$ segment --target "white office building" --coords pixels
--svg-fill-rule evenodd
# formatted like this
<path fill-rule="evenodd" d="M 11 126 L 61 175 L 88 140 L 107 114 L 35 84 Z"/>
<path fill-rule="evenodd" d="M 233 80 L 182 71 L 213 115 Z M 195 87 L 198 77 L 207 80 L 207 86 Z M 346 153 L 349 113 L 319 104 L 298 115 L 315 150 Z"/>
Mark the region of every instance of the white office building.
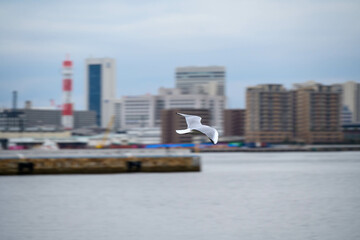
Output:
<path fill-rule="evenodd" d="M 126 130 L 136 128 L 149 128 L 160 127 L 161 121 L 161 111 L 165 109 L 180 109 L 184 108 L 199 109 L 210 109 L 211 113 L 211 125 L 219 129 L 222 129 L 223 117 L 223 111 L 225 108 L 226 100 L 224 96 L 209 95 L 203 94 L 181 94 L 180 89 L 168 88 L 160 88 L 157 95 L 124 96 L 120 99 L 113 101 L 115 120 L 115 128 L 118 130 Z"/>
<path fill-rule="evenodd" d="M 116 97 L 116 64 L 114 59 L 110 58 L 87 58 L 85 64 L 85 85 L 86 97 L 85 101 L 87 110 L 91 110 L 96 112 L 96 119 L 98 126 L 106 127 L 109 123 L 113 114 L 113 107 L 112 103 Z"/>
<path fill-rule="evenodd" d="M 124 96 L 120 99 L 115 100 L 113 105 L 114 109 L 115 122 L 114 125 L 117 130 L 126 130 L 136 128 L 151 128 L 155 126 L 154 112 L 156 99 L 156 96 L 150 95 L 140 95 L 138 96 Z"/>
<path fill-rule="evenodd" d="M 225 96 L 225 67 L 221 66 L 214 66 L 200 67 L 190 66 L 188 67 L 180 67 L 176 68 L 175 79 L 176 77 L 176 88 L 180 89 L 182 94 L 201 94 L 212 95 Z"/>

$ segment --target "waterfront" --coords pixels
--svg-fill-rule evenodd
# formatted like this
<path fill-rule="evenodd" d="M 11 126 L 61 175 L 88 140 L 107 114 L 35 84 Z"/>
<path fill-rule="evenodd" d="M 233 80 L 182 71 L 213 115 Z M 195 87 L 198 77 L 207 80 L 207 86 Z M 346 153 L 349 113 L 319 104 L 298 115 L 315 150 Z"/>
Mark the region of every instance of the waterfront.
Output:
<path fill-rule="evenodd" d="M 170 150 L 162 149 L 131 149 L 115 150 L 111 149 L 97 150 L 63 150 L 43 151 L 29 150 L 15 151 L 13 150 L 0 152 L 0 175 L 47 174 L 61 174 L 118 173 L 141 172 L 175 172 L 200 171 L 200 157 L 196 155 L 190 154 L 190 150 L 184 149 L 174 149 Z"/>
<path fill-rule="evenodd" d="M 360 152 L 336 152 L 310 153 L 212 153 L 202 154 L 202 173 L 152 173 L 89 175 L 6 176 L 0 178 L 0 239 L 235 239 L 351 239 L 360 239 Z"/>

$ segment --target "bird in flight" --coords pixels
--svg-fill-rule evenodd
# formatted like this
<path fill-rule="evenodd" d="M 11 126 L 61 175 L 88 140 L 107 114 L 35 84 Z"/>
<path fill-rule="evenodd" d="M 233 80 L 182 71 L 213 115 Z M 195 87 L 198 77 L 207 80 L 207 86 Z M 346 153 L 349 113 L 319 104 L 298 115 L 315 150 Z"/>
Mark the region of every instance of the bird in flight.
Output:
<path fill-rule="evenodd" d="M 185 119 L 187 124 L 188 128 L 183 130 L 177 130 L 175 131 L 179 134 L 183 134 L 195 132 L 200 132 L 206 135 L 214 145 L 218 142 L 218 137 L 219 135 L 216 129 L 206 125 L 202 125 L 201 122 L 201 117 L 193 115 L 184 114 L 180 113 L 176 113 L 186 118 Z"/>

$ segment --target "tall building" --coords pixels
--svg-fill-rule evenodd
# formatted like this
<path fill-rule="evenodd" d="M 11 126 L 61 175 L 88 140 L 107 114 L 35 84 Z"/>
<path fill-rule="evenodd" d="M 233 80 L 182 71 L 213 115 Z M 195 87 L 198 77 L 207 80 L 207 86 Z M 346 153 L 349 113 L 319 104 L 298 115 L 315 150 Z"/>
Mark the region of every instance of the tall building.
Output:
<path fill-rule="evenodd" d="M 223 126 L 224 136 L 244 136 L 245 120 L 245 110 L 243 109 L 227 109 L 225 110 L 224 111 L 224 122 Z"/>
<path fill-rule="evenodd" d="M 246 118 L 245 137 L 247 142 L 264 142 L 275 143 L 288 142 L 292 141 L 294 132 L 294 97 L 292 92 L 286 90 L 282 85 L 276 84 L 265 84 L 247 88 L 246 95 Z"/>
<path fill-rule="evenodd" d="M 161 127 L 162 139 L 162 143 L 166 144 L 171 143 L 193 143 L 195 134 L 185 134 L 179 135 L 175 130 L 187 129 L 186 121 L 184 117 L 177 114 L 177 112 L 193 115 L 201 116 L 202 118 L 201 123 L 209 126 L 210 114 L 208 109 L 169 109 L 167 110 L 163 110 L 161 115 L 162 123 Z M 206 141 L 206 137 L 202 138 Z"/>
<path fill-rule="evenodd" d="M 349 81 L 342 84 L 342 103 L 346 110 L 348 110 L 351 114 L 351 122 L 354 123 L 360 123 L 360 83 L 357 83 L 353 81 Z"/>
<path fill-rule="evenodd" d="M 106 127 L 112 117 L 112 106 L 111 102 L 116 98 L 116 71 L 115 60 L 110 58 L 87 58 L 86 61 L 85 81 L 86 97 L 86 105 L 88 110 L 96 111 L 96 121 L 98 125 L 102 127 Z"/>
<path fill-rule="evenodd" d="M 336 143 L 341 142 L 343 138 L 340 126 L 341 98 L 341 93 L 339 93 L 338 89 L 333 87 L 316 83 L 308 83 L 295 85 L 296 105 L 296 131 L 295 138 L 297 142 L 302 142 L 310 144 L 313 143 Z"/>
<path fill-rule="evenodd" d="M 338 86 L 327 86 L 310 81 L 302 84 L 295 84 L 293 90 L 287 90 L 280 85 L 260 85 L 253 87 L 247 89 L 246 102 L 246 141 L 251 142 L 271 142 L 275 143 L 286 142 L 298 142 L 310 144 L 315 143 L 337 143 L 343 140 L 342 133 L 340 128 L 341 96 Z"/>
<path fill-rule="evenodd" d="M 225 67 L 221 66 L 217 66 L 199 67 L 190 66 L 188 67 L 180 67 L 176 68 L 176 88 L 180 89 L 182 94 L 201 94 L 214 95 L 225 96 Z"/>

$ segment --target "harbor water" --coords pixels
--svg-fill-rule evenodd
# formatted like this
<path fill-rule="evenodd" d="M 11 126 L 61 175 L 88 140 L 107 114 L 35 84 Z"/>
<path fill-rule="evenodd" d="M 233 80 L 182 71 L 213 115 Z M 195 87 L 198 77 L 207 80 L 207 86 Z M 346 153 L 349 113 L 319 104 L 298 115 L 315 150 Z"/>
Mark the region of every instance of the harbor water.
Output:
<path fill-rule="evenodd" d="M 39 239 L 43 240 L 84 239 L 90 240 L 107 239 L 179 239 L 216 240 L 237 239 L 247 240 L 292 239 L 355 240 L 360 239 L 360 152 L 299 152 L 295 153 L 213 153 L 201 154 L 202 172 L 171 173 L 98 174 L 92 175 L 44 175 L 0 176 L 0 239 Z"/>

